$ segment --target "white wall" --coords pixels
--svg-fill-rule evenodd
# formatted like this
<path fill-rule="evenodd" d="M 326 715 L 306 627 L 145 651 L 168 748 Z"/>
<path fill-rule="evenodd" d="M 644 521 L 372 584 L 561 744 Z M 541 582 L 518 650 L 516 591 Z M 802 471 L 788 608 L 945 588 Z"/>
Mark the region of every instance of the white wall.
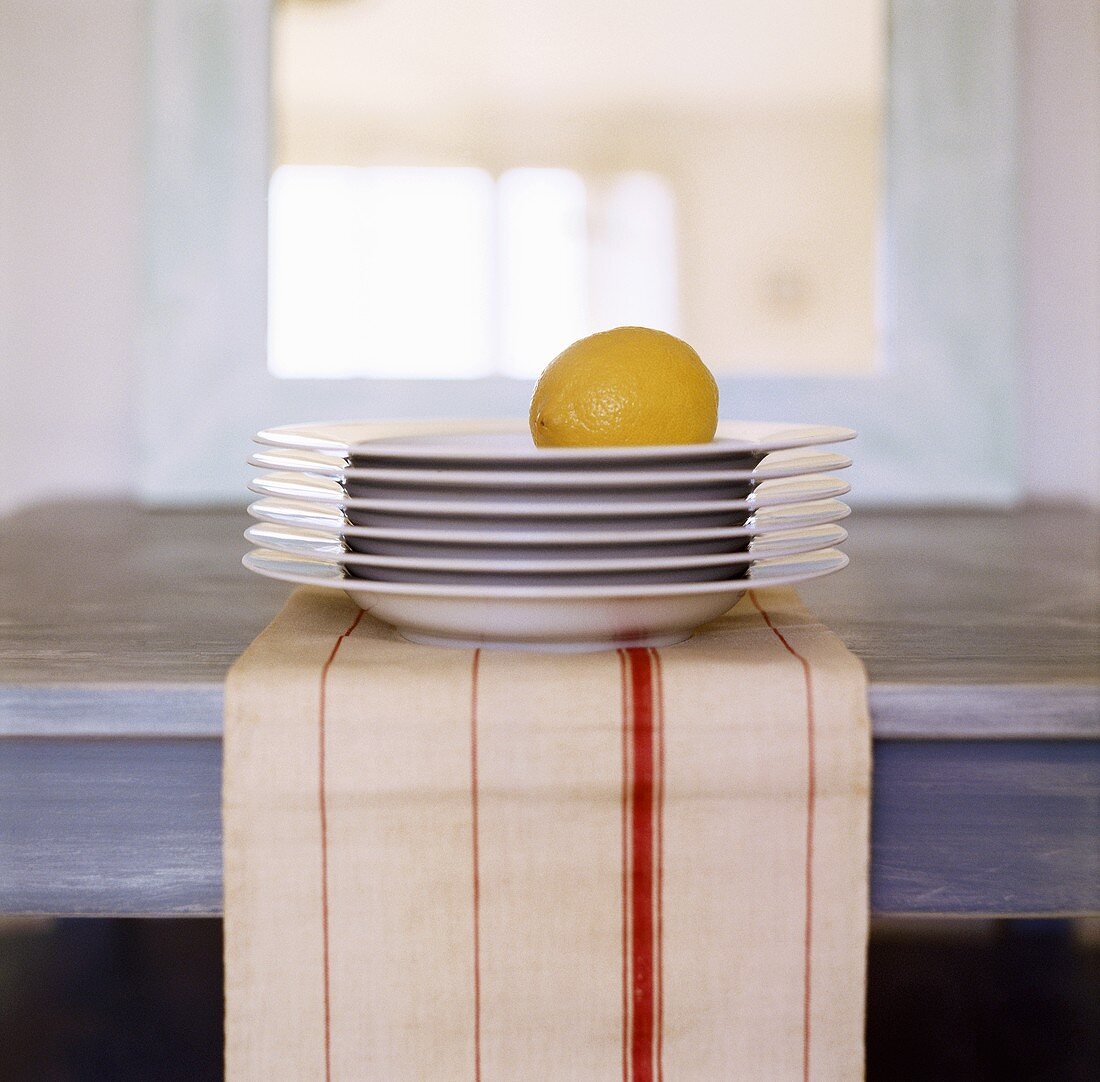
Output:
<path fill-rule="evenodd" d="M 0 0 L 0 512 L 30 501 L 63 495 L 129 492 L 135 479 L 136 367 L 141 270 L 140 233 L 144 12 L 142 0 Z M 1100 502 L 1100 247 L 1100 15 L 1095 0 L 1022 0 L 1023 144 L 1023 455 L 1030 494 Z"/>
<path fill-rule="evenodd" d="M 139 299 L 143 44 L 143 0 L 0 0 L 0 511 L 34 499 L 65 495 L 129 492 L 135 475 L 134 435 L 136 325 Z"/>
<path fill-rule="evenodd" d="M 1021 70 L 1026 91 L 1022 105 L 1023 143 L 1021 174 L 1023 260 L 1021 330 L 1026 369 L 1022 406 L 1022 451 L 1027 488 L 1037 497 L 1086 500 L 1100 505 L 1100 4 L 1095 0 L 1028 0 L 1023 5 Z"/>

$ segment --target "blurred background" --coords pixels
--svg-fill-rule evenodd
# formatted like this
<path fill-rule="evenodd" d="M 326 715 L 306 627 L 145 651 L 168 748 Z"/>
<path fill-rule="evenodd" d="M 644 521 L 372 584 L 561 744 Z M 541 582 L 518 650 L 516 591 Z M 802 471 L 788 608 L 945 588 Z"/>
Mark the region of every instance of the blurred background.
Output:
<path fill-rule="evenodd" d="M 927 0 L 787 0 L 766 4 L 711 0 L 534 4 L 373 0 L 102 0 L 98 3 L 0 0 L 0 511 L 61 494 L 137 496 L 161 504 L 240 498 L 242 452 L 253 429 L 280 421 L 386 415 L 523 414 L 531 377 L 576 335 L 621 322 L 646 322 L 684 335 L 722 378 L 723 416 L 830 421 L 862 429 L 856 492 L 876 502 L 921 502 L 931 473 L 954 479 L 953 502 L 1100 501 L 1100 45 L 1094 0 L 949 5 Z"/>
<path fill-rule="evenodd" d="M 0 515 L 59 499 L 138 499 L 157 508 L 243 500 L 242 463 L 252 430 L 268 423 L 341 417 L 522 414 L 533 376 L 574 337 L 623 322 L 655 325 L 689 339 L 722 381 L 722 416 L 849 423 L 861 429 L 855 490 L 866 502 L 917 506 L 938 488 L 957 506 L 1036 501 L 1100 505 L 1100 9 L 1095 0 L 585 0 L 527 3 L 504 0 L 0 0 Z M 1095 923 L 878 922 L 869 965 L 869 1079 L 1083 1079 L 1096 1077 L 1100 942 Z M 208 1079 L 220 1075 L 220 926 L 214 922 L 8 920 L 0 924 L 0 1079 Z"/>
<path fill-rule="evenodd" d="M 442 6 L 431 0 L 394 4 L 284 0 L 274 9 L 273 62 L 275 156 L 270 209 L 269 362 L 276 375 L 485 375 L 496 372 L 532 379 L 568 342 L 600 328 L 650 323 L 689 339 L 721 375 L 752 372 L 868 375 L 876 364 L 875 267 L 884 89 L 883 0 L 844 0 L 841 18 L 835 5 L 789 0 L 768 4 L 707 0 L 634 4 L 577 0 L 531 5 L 482 0 Z M 427 308 L 438 320 L 415 320 Z"/>

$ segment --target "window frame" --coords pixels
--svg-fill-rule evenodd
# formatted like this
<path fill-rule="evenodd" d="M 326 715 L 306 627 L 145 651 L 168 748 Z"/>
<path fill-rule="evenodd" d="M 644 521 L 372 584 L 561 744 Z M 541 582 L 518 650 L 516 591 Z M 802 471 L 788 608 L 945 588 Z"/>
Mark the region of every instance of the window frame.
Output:
<path fill-rule="evenodd" d="M 1006 505 L 1021 491 L 1017 458 L 1017 75 L 1015 5 L 1003 0 L 947 5 L 934 0 L 887 0 L 887 60 L 881 245 L 880 362 L 872 377 L 727 377 L 720 380 L 723 417 L 848 425 L 861 432 L 853 451 L 853 503 Z M 501 376 L 457 380 L 276 379 L 266 363 L 267 203 L 270 145 L 269 0 L 150 0 L 148 159 L 139 494 L 152 506 L 240 500 L 251 433 L 268 425 L 309 419 L 526 416 L 530 382 Z"/>

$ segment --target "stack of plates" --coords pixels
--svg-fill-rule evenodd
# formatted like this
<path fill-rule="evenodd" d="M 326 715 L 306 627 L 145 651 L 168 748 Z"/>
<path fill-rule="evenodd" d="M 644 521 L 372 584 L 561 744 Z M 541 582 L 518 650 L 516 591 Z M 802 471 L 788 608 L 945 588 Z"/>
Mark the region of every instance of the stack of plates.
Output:
<path fill-rule="evenodd" d="M 535 449 L 525 427 L 514 423 L 437 425 L 369 424 L 294 425 L 265 430 L 254 438 L 266 446 L 248 460 L 262 472 L 249 487 L 262 497 L 248 509 L 257 522 L 245 534 L 255 547 L 244 564 L 262 575 L 294 583 L 340 589 L 413 642 L 441 645 L 573 650 L 672 644 L 725 611 L 751 586 L 788 585 L 840 570 L 848 559 L 835 548 L 847 535 L 836 523 L 850 511 L 839 499 L 850 486 L 828 474 L 852 464 L 845 456 L 815 448 L 853 438 L 852 430 L 811 426 L 723 422 L 711 444 L 655 447 Z"/>

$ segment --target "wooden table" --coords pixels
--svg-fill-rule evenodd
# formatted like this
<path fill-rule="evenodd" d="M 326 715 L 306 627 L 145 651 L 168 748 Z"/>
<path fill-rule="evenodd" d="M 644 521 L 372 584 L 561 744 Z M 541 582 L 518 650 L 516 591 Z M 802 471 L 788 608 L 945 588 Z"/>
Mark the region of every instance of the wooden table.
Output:
<path fill-rule="evenodd" d="M 850 521 L 852 567 L 836 577 L 805 585 L 803 597 L 867 663 L 874 732 L 872 903 L 876 912 L 978 914 L 1069 914 L 1100 910 L 1100 571 L 1097 566 L 1098 518 L 1081 512 L 1033 508 L 1014 512 L 856 513 Z M 217 914 L 221 903 L 219 795 L 222 683 L 227 667 L 279 608 L 288 590 L 241 569 L 243 512 L 150 513 L 131 506 L 55 504 L 0 520 L 0 912 L 157 915 Z"/>

